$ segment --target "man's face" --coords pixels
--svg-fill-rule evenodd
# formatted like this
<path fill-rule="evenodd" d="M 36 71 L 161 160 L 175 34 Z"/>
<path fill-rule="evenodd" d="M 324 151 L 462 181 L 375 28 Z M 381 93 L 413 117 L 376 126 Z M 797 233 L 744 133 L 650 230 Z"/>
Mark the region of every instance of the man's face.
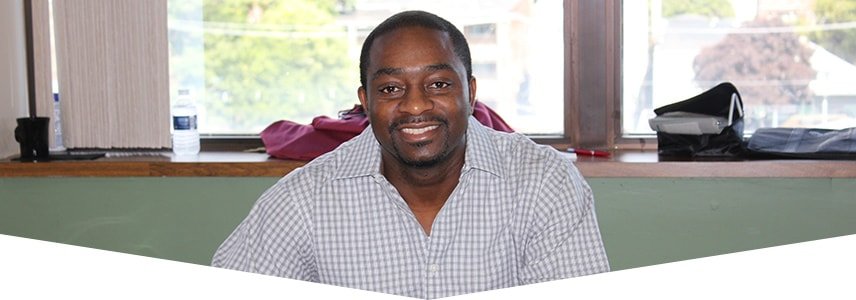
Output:
<path fill-rule="evenodd" d="M 454 53 L 452 43 L 447 34 L 441 31 L 420 27 L 405 27 L 383 34 L 374 40 L 369 56 L 369 64 L 366 70 L 366 86 L 359 89 L 358 93 L 361 103 L 367 109 L 372 129 L 387 157 L 391 156 L 399 162 L 411 167 L 429 167 L 444 161 L 453 155 L 464 155 L 467 120 L 475 100 L 475 79 L 468 80 L 463 64 Z"/>

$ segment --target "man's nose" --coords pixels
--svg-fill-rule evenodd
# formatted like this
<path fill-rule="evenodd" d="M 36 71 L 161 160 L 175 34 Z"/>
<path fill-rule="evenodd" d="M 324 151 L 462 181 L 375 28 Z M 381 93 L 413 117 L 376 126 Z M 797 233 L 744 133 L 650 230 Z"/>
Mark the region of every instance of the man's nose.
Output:
<path fill-rule="evenodd" d="M 412 115 L 420 115 L 424 112 L 430 110 L 434 108 L 433 100 L 431 100 L 423 89 L 419 88 L 413 88 L 408 90 L 399 106 L 399 111 Z"/>

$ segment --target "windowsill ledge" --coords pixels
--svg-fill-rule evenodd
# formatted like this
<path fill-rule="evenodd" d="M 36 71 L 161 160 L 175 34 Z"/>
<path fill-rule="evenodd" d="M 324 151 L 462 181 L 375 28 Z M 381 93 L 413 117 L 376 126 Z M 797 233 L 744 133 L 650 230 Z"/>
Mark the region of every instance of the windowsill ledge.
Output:
<path fill-rule="evenodd" d="M 204 152 L 191 159 L 180 159 L 168 156 L 113 157 L 87 161 L 63 161 L 24 163 L 8 160 L 0 162 L 0 177 L 281 177 L 307 162 L 274 159 L 263 153 L 217 152 Z M 856 161 L 824 160 L 801 160 L 687 161 L 664 160 L 653 151 L 617 151 L 609 158 L 579 156 L 576 165 L 584 177 L 599 178 L 794 178 L 856 178 Z"/>

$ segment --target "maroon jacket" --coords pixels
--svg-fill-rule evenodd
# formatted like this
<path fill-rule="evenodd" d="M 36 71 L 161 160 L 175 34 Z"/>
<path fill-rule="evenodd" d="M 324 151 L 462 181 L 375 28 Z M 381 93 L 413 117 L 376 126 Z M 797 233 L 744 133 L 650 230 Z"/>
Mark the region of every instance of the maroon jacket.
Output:
<path fill-rule="evenodd" d="M 315 117 L 310 125 L 306 125 L 284 120 L 274 122 L 261 132 L 261 138 L 269 155 L 277 158 L 308 161 L 334 149 L 344 142 L 359 134 L 370 124 L 361 105 L 356 105 L 353 109 L 341 113 L 338 119 L 321 116 Z M 479 122 L 498 131 L 513 132 L 512 128 L 497 114 L 487 106 L 480 102 L 476 102 L 473 115 Z"/>

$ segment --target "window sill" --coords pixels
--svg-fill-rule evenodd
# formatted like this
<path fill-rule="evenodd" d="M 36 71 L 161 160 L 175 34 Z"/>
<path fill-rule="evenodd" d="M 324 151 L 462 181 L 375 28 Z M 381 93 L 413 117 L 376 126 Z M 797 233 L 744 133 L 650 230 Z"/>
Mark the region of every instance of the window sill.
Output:
<path fill-rule="evenodd" d="M 596 178 L 625 177 L 658 178 L 856 178 L 856 161 L 787 159 L 773 160 L 725 160 L 721 159 L 681 160 L 670 159 L 658 156 L 656 150 L 644 151 L 632 150 L 614 151 L 614 157 L 608 159 L 579 156 L 576 165 L 584 176 Z"/>
<path fill-rule="evenodd" d="M 183 177 L 280 177 L 303 165 L 307 162 L 274 159 L 262 153 L 220 152 L 204 152 L 192 160 L 174 158 L 169 156 L 143 156 L 137 157 L 103 158 L 91 161 L 64 161 L 25 163 L 8 160 L 0 162 L 0 177 Z M 611 158 L 578 156 L 576 165 L 585 177 L 598 178 L 809 178 L 856 178 L 856 161 L 808 160 L 697 161 L 665 161 L 653 151 L 624 150 L 614 152 Z"/>

